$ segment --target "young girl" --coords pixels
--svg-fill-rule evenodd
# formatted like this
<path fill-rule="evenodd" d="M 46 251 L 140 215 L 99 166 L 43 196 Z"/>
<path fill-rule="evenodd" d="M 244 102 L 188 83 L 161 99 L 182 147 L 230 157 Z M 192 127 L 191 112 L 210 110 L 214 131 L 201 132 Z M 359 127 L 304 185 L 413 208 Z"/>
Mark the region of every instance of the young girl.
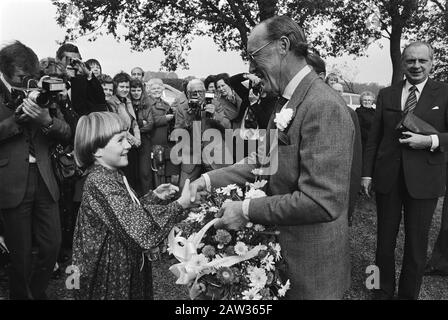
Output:
<path fill-rule="evenodd" d="M 144 251 L 156 246 L 166 238 L 173 225 L 183 218 L 183 210 L 192 206 L 188 183 L 184 188 L 179 199 L 170 203 L 163 201 L 171 198 L 178 189 L 175 185 L 164 184 L 138 199 L 120 169 L 128 165 L 127 153 L 131 147 L 127 138 L 127 125 L 117 114 L 109 112 L 95 112 L 80 118 L 77 126 L 75 138 L 75 157 L 78 164 L 83 167 L 89 167 L 75 229 L 73 245 L 73 265 L 80 271 L 79 288 L 74 295 L 78 299 L 152 299 L 152 280 L 151 267 L 148 261 L 145 262 Z"/>

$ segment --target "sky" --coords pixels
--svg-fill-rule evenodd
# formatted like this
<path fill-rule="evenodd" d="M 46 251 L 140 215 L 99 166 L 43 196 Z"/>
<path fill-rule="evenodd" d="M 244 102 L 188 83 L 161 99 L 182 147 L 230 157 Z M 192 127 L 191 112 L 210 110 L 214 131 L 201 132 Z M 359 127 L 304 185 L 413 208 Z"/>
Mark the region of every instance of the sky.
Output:
<path fill-rule="evenodd" d="M 54 57 L 58 46 L 56 42 L 63 40 L 65 32 L 56 24 L 56 8 L 52 5 L 50 0 L 0 0 L 0 47 L 14 40 L 18 40 L 33 49 L 40 59 L 49 56 Z M 85 37 L 78 39 L 75 43 L 78 47 L 84 60 L 91 58 L 99 60 L 103 68 L 103 72 L 112 76 L 122 70 L 128 72 L 135 66 L 139 66 L 148 71 L 159 71 L 160 63 L 163 59 L 163 52 L 159 49 L 136 52 L 131 50 L 130 45 L 123 40 L 119 42 L 111 36 L 105 35 L 100 37 L 94 42 L 89 42 Z M 248 64 L 243 61 L 237 52 L 221 52 L 210 37 L 197 37 L 193 42 L 187 60 L 190 66 L 189 70 L 176 70 L 179 77 L 193 76 L 203 78 L 210 74 L 226 72 L 231 75 L 242 72 L 247 72 Z M 368 48 L 366 57 L 355 58 L 347 55 L 341 57 L 325 59 L 328 66 L 347 64 L 355 76 L 354 82 L 366 83 L 373 82 L 383 85 L 389 84 L 392 74 L 392 68 L 389 55 L 389 47 L 387 41 L 382 41 L 383 49 L 376 42 Z"/>

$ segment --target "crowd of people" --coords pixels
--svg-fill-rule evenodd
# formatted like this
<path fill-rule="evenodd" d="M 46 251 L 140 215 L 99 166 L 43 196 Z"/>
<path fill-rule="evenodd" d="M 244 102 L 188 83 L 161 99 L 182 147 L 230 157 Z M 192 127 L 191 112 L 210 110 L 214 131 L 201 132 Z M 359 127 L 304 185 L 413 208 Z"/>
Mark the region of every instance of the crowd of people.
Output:
<path fill-rule="evenodd" d="M 230 183 L 247 181 L 251 167 L 240 163 L 243 157 L 251 156 L 246 141 L 259 138 L 260 129 L 274 129 L 274 115 L 287 106 L 294 108 L 295 116 L 286 129 L 287 143 L 279 146 L 279 171 L 269 178 L 270 197 L 264 202 L 258 199 L 223 207 L 221 226 L 232 229 L 247 221 L 279 225 L 292 281 L 291 299 L 340 298 L 350 283 L 347 241 L 356 201 L 361 191 L 370 196 L 373 178 L 376 194 L 378 225 L 376 263 L 381 271 L 381 285 L 373 297 L 388 300 L 395 296 L 395 242 L 404 207 L 405 249 L 398 296 L 405 299 L 417 299 L 425 270 L 428 233 L 435 206 L 446 185 L 446 147 L 448 143 L 448 101 L 446 86 L 428 78 L 434 54 L 429 43 L 417 42 L 405 47 L 402 60 L 406 80 L 380 91 L 378 98 L 370 91 L 360 93 L 361 106 L 354 111 L 342 100 L 343 87 L 335 73 L 327 73 L 324 60 L 308 48 L 303 31 L 285 16 L 269 19 L 253 29 L 248 45 L 251 61 L 249 72 L 230 76 L 226 73 L 186 81 L 179 91 L 157 78 L 145 79 L 144 70 L 139 67 L 112 76 L 102 73 L 100 58 L 83 61 L 78 47 L 69 43 L 62 44 L 54 56 L 39 60 L 31 48 L 17 41 L 3 47 L 0 53 L 0 247 L 9 252 L 9 293 L 11 299 L 46 299 L 47 284 L 58 265 L 70 261 L 81 270 L 81 288 L 75 295 L 81 299 L 152 299 L 151 260 L 166 250 L 164 242 L 171 228 L 185 216 L 186 209 L 197 206 L 202 191 Z M 180 163 L 172 158 L 172 150 L 178 141 L 172 137 L 176 129 L 183 129 L 199 140 L 207 129 L 216 129 L 224 138 L 226 129 L 237 130 L 244 143 L 244 155 L 233 154 L 231 162 L 217 163 L 203 153 L 199 163 L 194 161 L 198 151 L 193 147 L 185 149 Z M 448 275 L 448 257 L 446 228 L 448 207 L 445 202 L 442 227 L 435 251 L 425 271 L 429 274 Z M 433 132 L 412 132 L 401 120 L 408 114 L 415 114 L 435 128 Z M 59 174 L 62 158 L 66 160 L 64 175 Z M 281 56 L 286 62 L 277 64 L 273 55 Z M 199 153 L 208 146 L 201 139 Z M 167 91 L 174 93 L 174 98 L 167 99 Z M 316 263 L 322 275 L 316 277 Z"/>

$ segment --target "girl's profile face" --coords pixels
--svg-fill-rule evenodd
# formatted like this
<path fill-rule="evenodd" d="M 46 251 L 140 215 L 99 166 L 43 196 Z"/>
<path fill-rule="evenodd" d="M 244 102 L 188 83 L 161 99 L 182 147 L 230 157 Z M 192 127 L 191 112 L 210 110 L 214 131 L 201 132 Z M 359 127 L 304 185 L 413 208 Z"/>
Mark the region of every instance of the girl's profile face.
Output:
<path fill-rule="evenodd" d="M 128 152 L 131 147 L 127 139 L 127 131 L 121 131 L 123 132 L 114 135 L 109 141 L 107 145 L 103 148 L 98 149 L 95 154 L 96 162 L 105 167 L 111 169 L 116 169 L 124 167 L 128 165 Z"/>
<path fill-rule="evenodd" d="M 142 88 L 138 87 L 135 87 L 131 88 L 131 95 L 132 99 L 137 100 L 139 100 L 141 98 L 142 94 Z"/>
<path fill-rule="evenodd" d="M 130 88 L 130 83 L 128 82 L 120 82 L 117 87 L 116 94 L 119 98 L 120 97 L 124 98 L 128 96 Z"/>

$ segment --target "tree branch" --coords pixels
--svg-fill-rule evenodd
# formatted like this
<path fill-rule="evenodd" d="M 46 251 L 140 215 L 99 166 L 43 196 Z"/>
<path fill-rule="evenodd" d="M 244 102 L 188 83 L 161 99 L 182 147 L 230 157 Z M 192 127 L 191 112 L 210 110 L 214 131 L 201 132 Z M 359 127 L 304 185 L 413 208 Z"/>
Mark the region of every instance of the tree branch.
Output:
<path fill-rule="evenodd" d="M 438 0 L 429 0 L 433 3 L 443 12 L 447 11 L 447 7 L 444 7 L 442 3 Z"/>

